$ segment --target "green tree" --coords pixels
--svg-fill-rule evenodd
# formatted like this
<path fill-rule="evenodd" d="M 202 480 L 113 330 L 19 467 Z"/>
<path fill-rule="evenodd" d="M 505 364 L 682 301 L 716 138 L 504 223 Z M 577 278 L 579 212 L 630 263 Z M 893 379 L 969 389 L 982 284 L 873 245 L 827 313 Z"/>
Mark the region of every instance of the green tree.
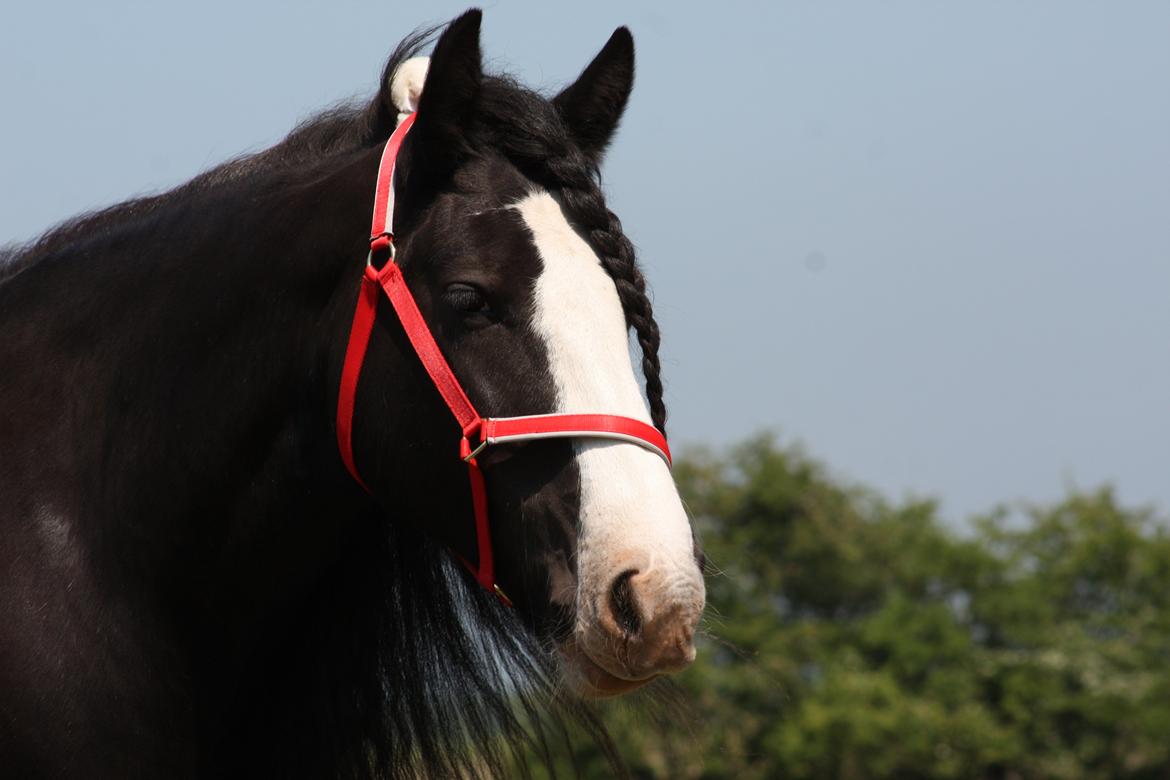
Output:
<path fill-rule="evenodd" d="M 1002 510 L 978 519 L 962 534 L 942 524 L 929 500 L 893 505 L 869 491 L 844 484 L 800 451 L 761 436 L 722 456 L 700 451 L 680 460 L 676 473 L 711 563 L 709 606 L 698 662 L 678 679 L 687 714 L 656 704 L 616 703 L 603 709 L 635 776 L 689 778 L 1170 778 L 1170 540 L 1165 523 L 1148 511 L 1124 509 L 1108 489 L 1070 496 L 1053 507 L 1032 507 L 1014 515 Z M 575 757 L 586 777 L 607 773 L 595 750 L 583 746 Z"/>

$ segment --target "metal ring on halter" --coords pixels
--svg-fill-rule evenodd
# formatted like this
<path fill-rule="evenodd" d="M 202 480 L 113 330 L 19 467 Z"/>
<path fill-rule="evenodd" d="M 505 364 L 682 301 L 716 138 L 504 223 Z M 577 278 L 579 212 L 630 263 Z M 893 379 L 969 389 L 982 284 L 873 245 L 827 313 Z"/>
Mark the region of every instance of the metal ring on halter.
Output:
<path fill-rule="evenodd" d="M 396 244 L 392 242 L 388 244 L 389 250 L 389 258 L 391 262 L 396 262 Z M 374 250 L 371 248 L 368 252 L 366 265 L 371 268 L 372 265 L 372 255 Z"/>
<path fill-rule="evenodd" d="M 462 458 L 465 462 L 469 462 L 475 458 L 479 454 L 490 444 L 486 439 L 481 441 L 478 445 Z"/>

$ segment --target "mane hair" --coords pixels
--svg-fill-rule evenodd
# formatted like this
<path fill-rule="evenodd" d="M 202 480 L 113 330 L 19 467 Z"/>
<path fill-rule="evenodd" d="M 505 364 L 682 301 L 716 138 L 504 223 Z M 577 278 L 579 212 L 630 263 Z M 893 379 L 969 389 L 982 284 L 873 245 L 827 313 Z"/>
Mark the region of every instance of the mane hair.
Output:
<path fill-rule="evenodd" d="M 95 237 L 173 209 L 184 209 L 192 198 L 202 193 L 211 193 L 228 186 L 285 175 L 304 176 L 324 166 L 334 164 L 339 156 L 355 152 L 385 141 L 394 126 L 395 118 L 375 99 L 368 102 L 346 101 L 319 112 L 300 122 L 277 144 L 256 153 L 241 155 L 205 171 L 181 185 L 163 193 L 135 198 L 71 218 L 52 228 L 26 245 L 0 248 L 0 283 L 53 254 L 74 247 L 79 240 Z M 383 68 L 383 84 L 403 62 L 416 55 L 434 39 L 442 26 L 419 29 L 399 42 Z"/>
<path fill-rule="evenodd" d="M 544 647 L 514 614 L 452 563 L 449 554 L 414 524 L 390 522 L 375 513 L 361 523 L 351 543 L 299 614 L 285 622 L 289 636 L 272 635 L 272 645 L 256 652 L 256 664 L 268 667 L 251 677 L 258 687 L 243 694 L 244 701 L 257 703 L 257 710 L 241 712 L 239 728 L 229 729 L 242 743 L 222 746 L 230 771 L 245 776 L 313 776 L 346 778 L 529 777 L 533 759 L 555 775 L 556 757 L 570 754 L 570 733 L 581 729 L 597 743 L 617 771 L 623 774 L 621 760 L 590 706 L 561 692 L 551 647 Z M 257 763 L 240 764 L 241 756 Z"/>

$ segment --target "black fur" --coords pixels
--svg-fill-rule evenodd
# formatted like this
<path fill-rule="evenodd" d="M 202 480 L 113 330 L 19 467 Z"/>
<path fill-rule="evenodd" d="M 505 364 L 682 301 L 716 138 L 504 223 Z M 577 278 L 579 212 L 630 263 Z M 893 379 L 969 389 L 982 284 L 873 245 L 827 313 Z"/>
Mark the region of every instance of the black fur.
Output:
<path fill-rule="evenodd" d="M 172 191 L 71 220 L 0 263 L 0 718 L 0 764 L 6 775 L 25 777 L 227 776 L 384 777 L 500 775 L 526 755 L 546 756 L 567 716 L 609 744 L 583 705 L 560 693 L 555 646 L 571 625 L 572 607 L 549 596 L 550 577 L 573 579 L 579 482 L 566 442 L 541 443 L 486 457 L 498 575 L 518 608 L 506 610 L 452 562 L 448 549 L 475 558 L 466 474 L 455 454 L 459 434 L 387 305 L 382 306 L 357 397 L 354 452 L 374 499 L 361 491 L 341 466 L 332 430 L 338 380 L 365 252 L 375 170 L 395 115 L 385 78 L 382 92 L 366 105 L 338 107 L 307 121 L 270 150 L 221 165 Z M 540 261 L 513 213 L 498 209 L 536 184 L 553 189 L 609 270 L 640 340 L 654 420 L 663 425 L 656 328 L 630 246 L 596 186 L 596 162 L 622 112 L 586 127 L 574 120 L 574 105 L 597 98 L 588 84 L 554 103 L 511 82 L 479 72 L 478 11 L 452 22 L 436 46 L 428 88 L 401 160 L 400 259 L 420 306 L 472 399 L 484 414 L 547 412 L 555 400 L 542 347 L 527 325 Z M 592 70 L 605 95 L 632 76 L 632 44 L 619 42 L 616 61 L 629 61 L 629 76 Z M 427 31 L 406 39 L 389 59 L 387 75 L 431 39 Z M 456 292 L 470 284 L 485 303 L 468 312 Z"/>

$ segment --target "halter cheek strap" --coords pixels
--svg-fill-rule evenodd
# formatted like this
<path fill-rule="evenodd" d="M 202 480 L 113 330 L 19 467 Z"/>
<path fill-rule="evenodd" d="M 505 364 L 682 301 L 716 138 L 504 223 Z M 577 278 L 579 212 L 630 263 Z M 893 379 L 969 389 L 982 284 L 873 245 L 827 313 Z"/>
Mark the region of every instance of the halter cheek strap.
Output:
<path fill-rule="evenodd" d="M 352 447 L 352 437 L 356 392 L 373 327 L 378 302 L 383 293 L 388 298 L 412 346 L 460 428 L 459 457 L 467 463 L 477 538 L 477 561 L 475 567 L 461 558 L 480 584 L 510 604 L 495 580 L 485 479 L 476 457 L 488 446 L 551 438 L 582 438 L 605 439 L 634 444 L 656 453 L 670 466 L 671 456 L 665 437 L 658 429 L 640 420 L 623 416 L 602 414 L 547 414 L 502 418 L 481 418 L 448 364 L 423 317 L 395 259 L 393 226 L 394 196 L 393 179 L 397 154 L 416 117 L 413 113 L 400 124 L 386 144 L 379 166 L 369 252 L 354 314 L 340 382 L 336 427 L 340 453 L 347 470 L 367 492 L 371 492 L 357 470 Z M 373 260 L 388 253 L 389 257 L 379 269 Z"/>

